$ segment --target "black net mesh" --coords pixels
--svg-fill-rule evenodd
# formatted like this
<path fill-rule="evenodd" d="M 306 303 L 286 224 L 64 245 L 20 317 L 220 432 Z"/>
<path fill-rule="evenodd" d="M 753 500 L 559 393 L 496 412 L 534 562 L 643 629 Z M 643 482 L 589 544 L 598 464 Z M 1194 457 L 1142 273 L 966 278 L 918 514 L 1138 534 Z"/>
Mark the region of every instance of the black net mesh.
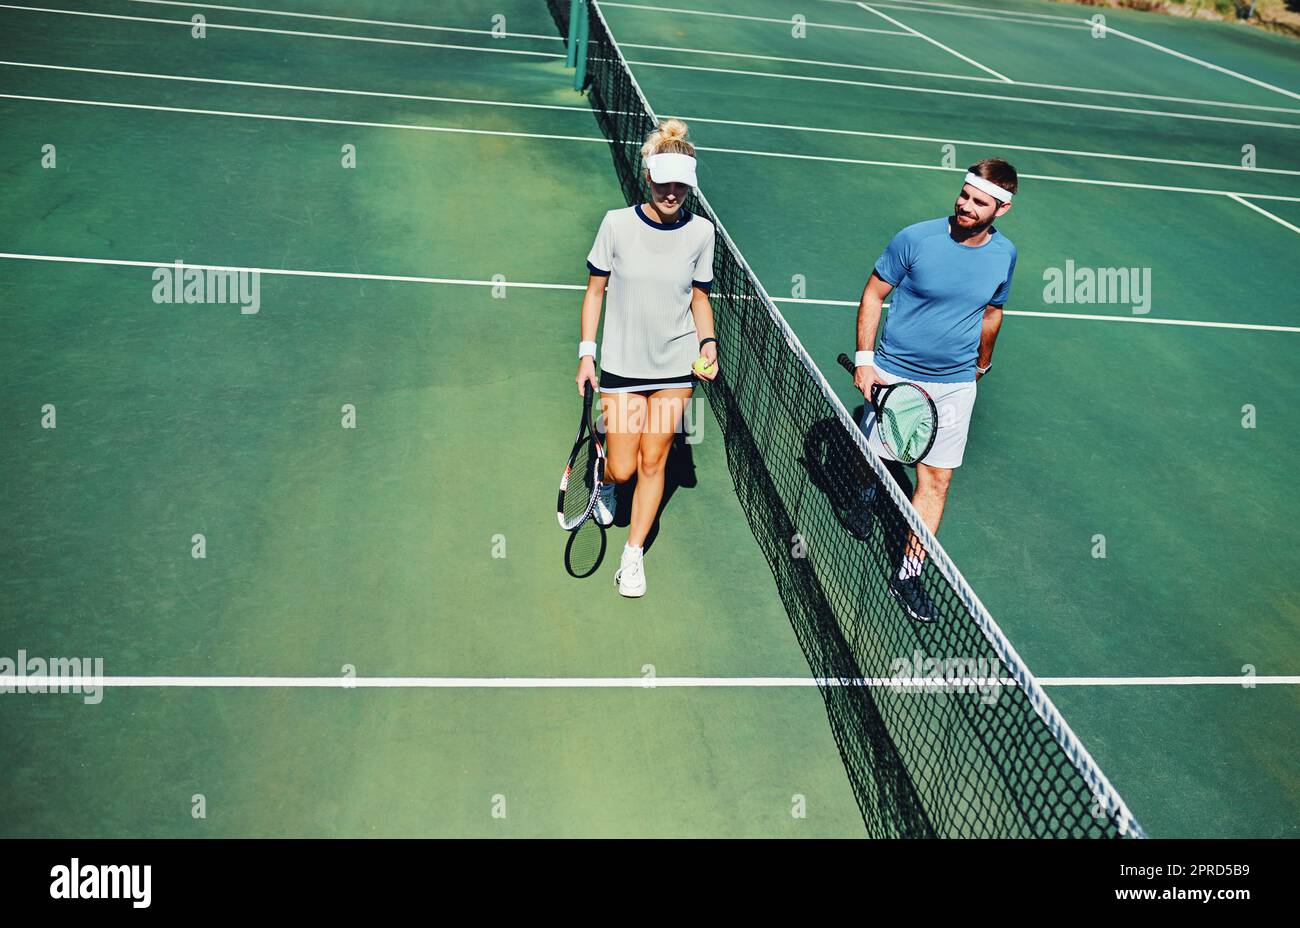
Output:
<path fill-rule="evenodd" d="M 732 480 L 825 702 L 828 716 L 868 831 L 874 836 L 1025 836 L 1094 837 L 1143 836 L 1139 825 L 933 538 L 910 540 L 920 524 L 906 499 L 906 474 L 895 476 L 867 449 L 858 429 L 750 270 L 698 191 L 690 207 L 718 227 L 712 300 L 723 374 L 703 388 L 722 431 Z M 586 77 L 589 102 L 607 140 L 628 203 L 646 201 L 639 147 L 657 122 L 610 33 L 598 3 L 590 3 Z M 925 551 L 919 583 L 930 603 L 928 623 L 909 616 L 891 587 L 906 552 Z M 570 0 L 547 0 L 562 35 L 568 32 Z"/>

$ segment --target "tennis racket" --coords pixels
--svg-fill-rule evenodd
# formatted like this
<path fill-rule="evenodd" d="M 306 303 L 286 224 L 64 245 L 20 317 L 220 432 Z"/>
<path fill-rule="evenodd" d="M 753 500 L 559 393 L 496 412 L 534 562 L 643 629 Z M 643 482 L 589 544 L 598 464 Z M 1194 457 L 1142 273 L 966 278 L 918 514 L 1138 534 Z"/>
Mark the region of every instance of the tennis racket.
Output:
<path fill-rule="evenodd" d="M 894 458 L 903 464 L 914 464 L 924 459 L 934 444 L 938 427 L 938 415 L 934 402 L 926 391 L 916 383 L 901 381 L 890 385 L 872 384 L 871 400 L 877 415 L 878 431 L 881 442 Z M 855 373 L 855 365 L 846 353 L 841 353 L 837 360 L 851 375 Z"/>
<path fill-rule="evenodd" d="M 560 482 L 557 505 L 557 516 L 560 526 L 567 531 L 576 530 L 591 515 L 604 473 L 605 450 L 592 425 L 591 417 L 594 391 L 589 383 L 585 385 L 582 414 L 577 436 Z"/>

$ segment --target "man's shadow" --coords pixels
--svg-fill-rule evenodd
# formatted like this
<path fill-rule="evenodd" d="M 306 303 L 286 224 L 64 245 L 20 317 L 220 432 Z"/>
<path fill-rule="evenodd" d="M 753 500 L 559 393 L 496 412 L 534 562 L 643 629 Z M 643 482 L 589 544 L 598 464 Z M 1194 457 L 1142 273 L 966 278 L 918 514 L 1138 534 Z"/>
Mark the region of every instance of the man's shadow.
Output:
<path fill-rule="evenodd" d="M 833 512 L 846 532 L 861 541 L 873 541 L 876 530 L 882 532 L 883 551 L 889 564 L 895 568 L 900 565 L 910 531 L 897 507 L 892 503 L 879 475 L 867 462 L 854 438 L 837 416 L 829 416 L 814 423 L 804 436 L 803 455 L 799 459 L 811 482 L 826 498 Z M 881 459 L 886 471 L 907 499 L 912 499 L 915 486 L 907 467 L 896 461 Z M 864 406 L 859 406 L 852 412 L 855 423 L 861 423 Z"/>
<path fill-rule="evenodd" d="M 915 488 L 907 467 L 899 462 L 894 460 L 882 459 L 882 463 L 908 499 L 912 500 Z M 855 423 L 861 423 L 865 410 L 865 404 L 857 406 L 853 411 L 852 415 Z M 845 441 L 849 446 L 854 457 L 861 454 L 845 434 Z M 835 424 L 843 435 L 843 428 L 838 419 L 834 419 Z"/>

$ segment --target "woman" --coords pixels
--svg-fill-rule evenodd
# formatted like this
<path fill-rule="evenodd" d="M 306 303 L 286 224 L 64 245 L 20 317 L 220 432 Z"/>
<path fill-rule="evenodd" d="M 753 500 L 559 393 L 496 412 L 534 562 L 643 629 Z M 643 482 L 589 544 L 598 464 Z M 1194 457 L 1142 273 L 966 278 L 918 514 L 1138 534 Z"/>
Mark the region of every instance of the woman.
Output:
<path fill-rule="evenodd" d="M 714 227 L 707 219 L 690 213 L 682 204 L 696 183 L 695 147 L 686 140 L 687 126 L 676 118 L 662 122 L 641 148 L 651 199 L 635 206 L 606 212 L 588 258 L 589 280 L 582 304 L 580 358 L 576 381 L 581 394 L 588 383 L 599 390 L 606 429 L 606 476 L 594 515 L 603 526 L 614 520 L 614 485 L 637 475 L 628 538 L 615 579 L 622 596 L 644 596 L 643 546 L 662 499 L 666 458 L 698 376 L 712 381 L 717 375 L 717 346 L 708 294 L 713 278 Z M 596 335 L 604 297 L 609 302 L 601 348 L 601 375 L 595 374 Z M 705 373 L 697 373 L 693 362 L 701 356 L 710 361 Z"/>

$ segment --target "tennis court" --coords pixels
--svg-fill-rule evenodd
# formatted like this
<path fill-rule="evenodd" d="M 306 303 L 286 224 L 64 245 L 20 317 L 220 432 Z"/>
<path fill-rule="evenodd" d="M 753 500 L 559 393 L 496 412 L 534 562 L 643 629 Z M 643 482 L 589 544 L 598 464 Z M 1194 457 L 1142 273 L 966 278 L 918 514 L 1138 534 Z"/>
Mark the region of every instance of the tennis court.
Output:
<path fill-rule="evenodd" d="M 578 409 L 571 379 L 584 258 L 601 215 L 625 197 L 589 96 L 575 93 L 560 29 L 544 0 L 429 3 L 313 0 L 257 8 L 140 0 L 0 7 L 6 183 L 0 189 L 3 407 L 0 656 L 101 658 L 108 684 L 98 705 L 69 694 L 4 694 L 0 708 L 10 775 L 2 788 L 6 836 L 866 836 L 863 812 L 806 636 L 777 585 L 717 409 L 698 402 L 698 434 L 677 452 L 659 532 L 647 555 L 651 595 L 629 603 L 612 588 L 620 528 L 591 578 L 575 579 L 549 507 Z M 1145 830 L 1155 836 L 1296 836 L 1300 829 L 1300 754 L 1293 734 L 1300 703 L 1300 509 L 1289 481 L 1300 426 L 1288 373 L 1300 332 L 1291 268 L 1300 242 L 1300 72 L 1294 39 L 1109 9 L 1104 39 L 1085 21 L 1097 10 L 1060 4 L 710 0 L 705 7 L 601 2 L 599 11 L 655 113 L 686 118 L 701 152 L 700 189 L 810 358 L 850 411 L 862 404 L 834 357 L 851 346 L 857 297 L 879 250 L 899 227 L 947 211 L 963 166 L 991 153 L 1015 162 L 1024 186 L 1003 227 L 1022 253 L 1006 321 L 940 534 L 943 547 Z M 256 302 L 158 302 L 157 278 L 177 263 L 257 279 Z M 1136 269 L 1144 299 L 1049 301 L 1044 274 L 1068 268 Z"/>

